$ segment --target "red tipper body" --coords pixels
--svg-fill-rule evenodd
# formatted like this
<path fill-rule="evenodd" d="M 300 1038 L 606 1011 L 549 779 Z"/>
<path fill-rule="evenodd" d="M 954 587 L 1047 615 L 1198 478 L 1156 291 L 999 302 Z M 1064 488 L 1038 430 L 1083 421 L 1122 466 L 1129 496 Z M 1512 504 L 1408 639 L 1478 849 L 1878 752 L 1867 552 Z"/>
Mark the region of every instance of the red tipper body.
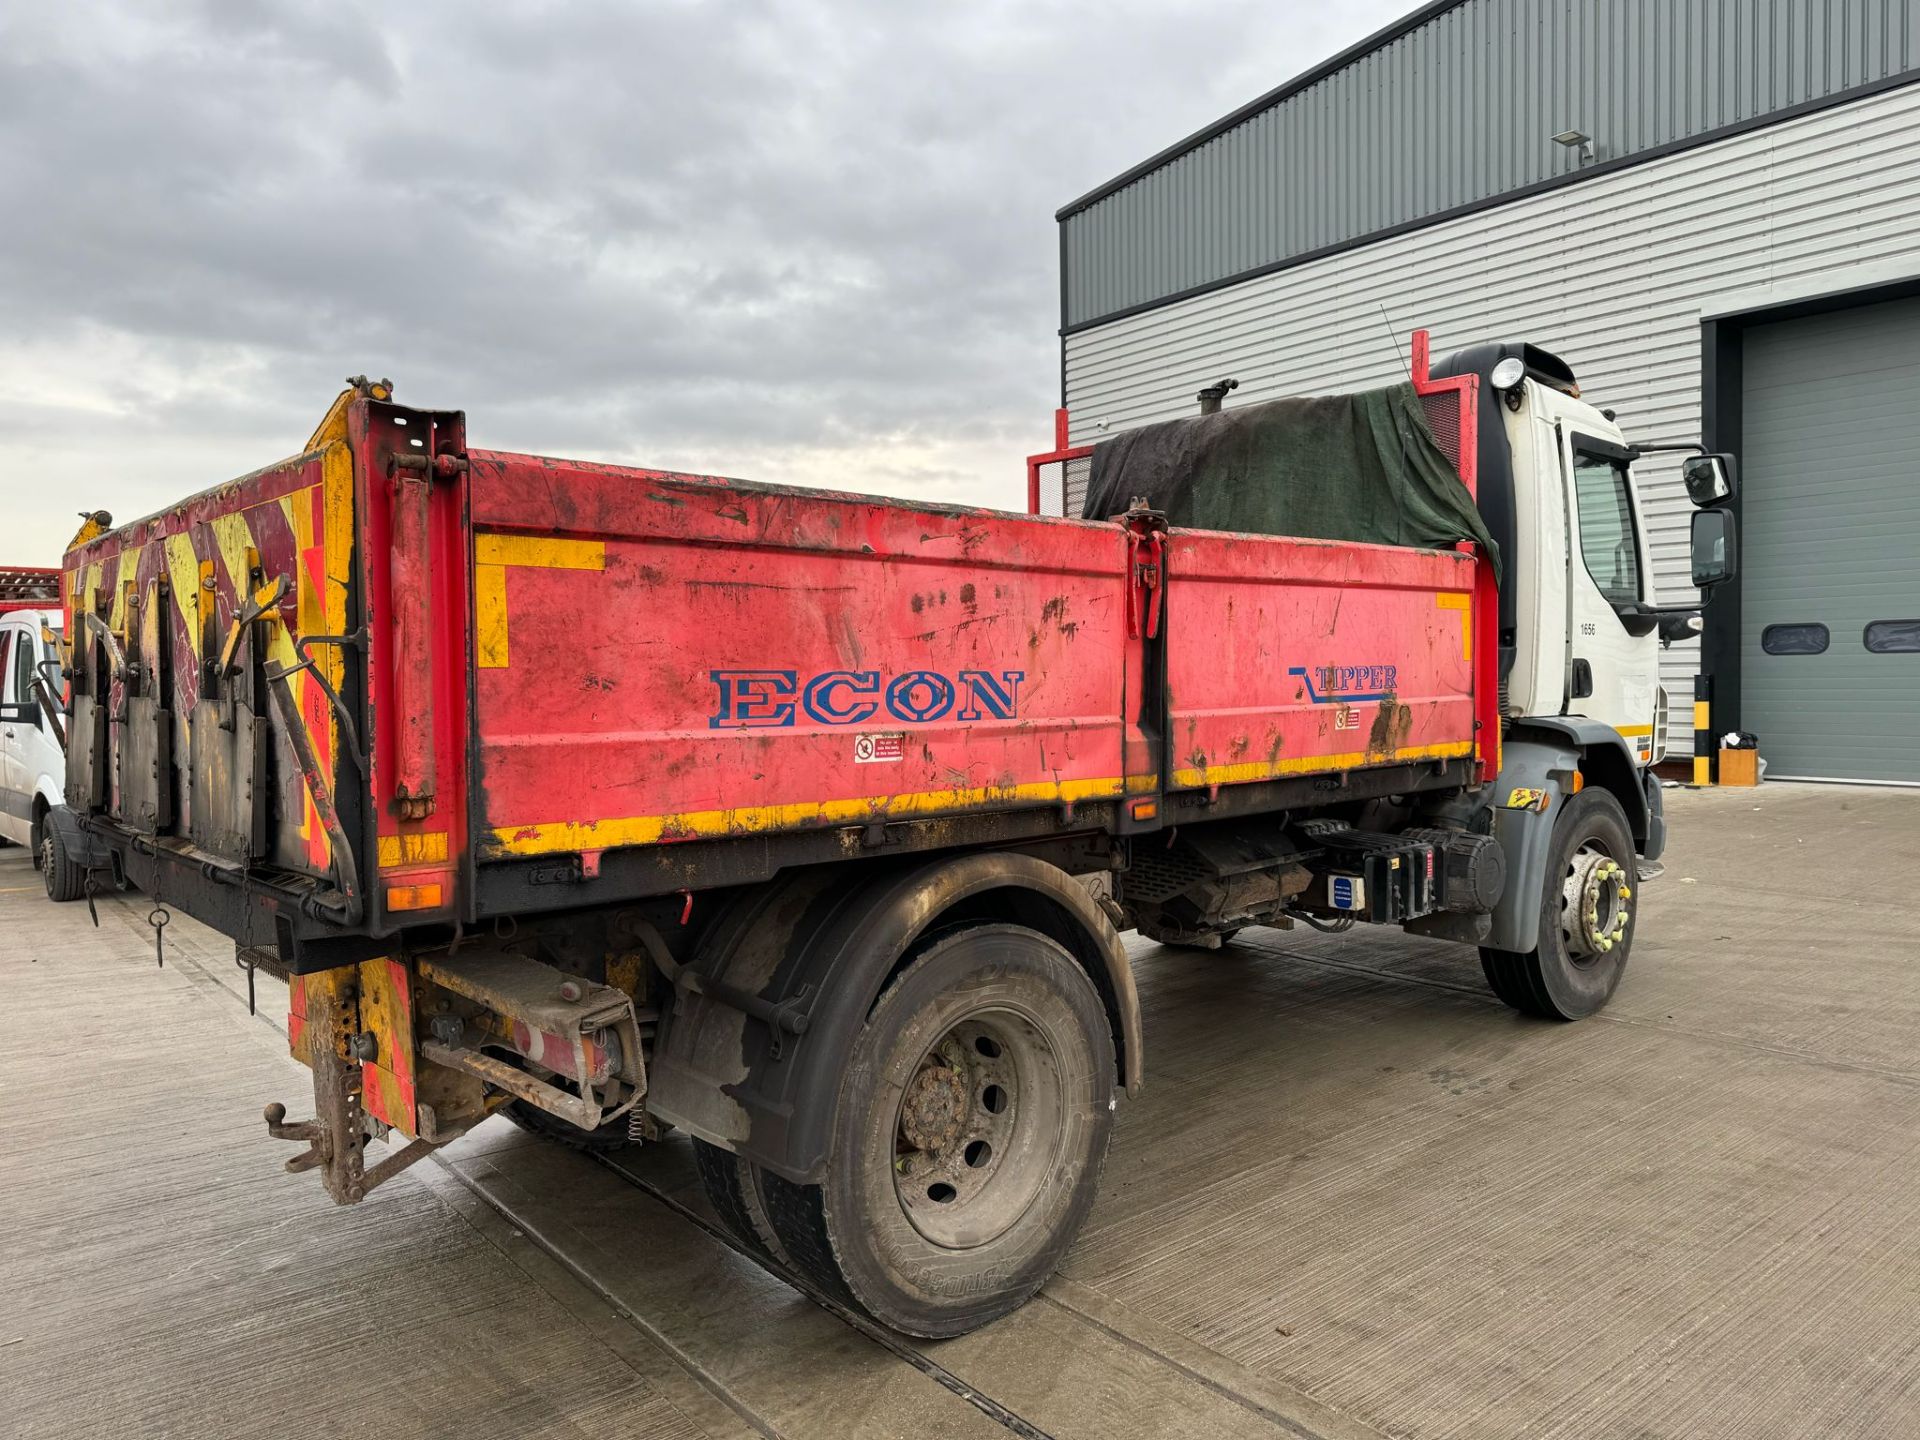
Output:
<path fill-rule="evenodd" d="M 66 560 L 76 679 L 68 799 L 97 823 L 136 836 L 137 879 L 250 944 L 276 945 L 295 973 L 380 953 L 377 938 L 404 929 L 742 884 L 794 865 L 1092 831 L 1139 835 L 1196 814 L 1287 803 L 1275 786 L 1382 766 L 1457 766 L 1462 784 L 1495 763 L 1491 575 L 1474 554 L 1173 530 L 1145 511 L 1101 523 L 900 502 L 466 448 L 462 415 L 404 409 L 367 386 L 343 396 L 305 454 L 77 547 Z M 1472 427 L 1473 380 L 1426 383 L 1422 392 L 1449 455 Z"/>

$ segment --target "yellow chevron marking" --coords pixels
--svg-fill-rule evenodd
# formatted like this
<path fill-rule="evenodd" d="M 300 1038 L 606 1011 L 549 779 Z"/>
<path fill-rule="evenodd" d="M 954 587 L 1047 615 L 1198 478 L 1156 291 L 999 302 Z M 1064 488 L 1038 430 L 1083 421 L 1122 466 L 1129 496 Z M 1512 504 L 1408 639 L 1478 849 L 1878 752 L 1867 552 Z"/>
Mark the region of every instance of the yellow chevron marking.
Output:
<path fill-rule="evenodd" d="M 601 571 L 605 568 L 605 542 L 489 533 L 475 535 L 474 547 L 476 664 L 480 668 L 506 668 L 509 664 L 508 613 L 505 570 L 510 566 Z"/>
<path fill-rule="evenodd" d="M 184 532 L 167 536 L 162 543 L 164 559 L 175 606 L 183 620 L 189 646 L 196 659 L 201 655 L 201 636 L 198 621 L 199 566 L 193 551 L 190 539 Z"/>

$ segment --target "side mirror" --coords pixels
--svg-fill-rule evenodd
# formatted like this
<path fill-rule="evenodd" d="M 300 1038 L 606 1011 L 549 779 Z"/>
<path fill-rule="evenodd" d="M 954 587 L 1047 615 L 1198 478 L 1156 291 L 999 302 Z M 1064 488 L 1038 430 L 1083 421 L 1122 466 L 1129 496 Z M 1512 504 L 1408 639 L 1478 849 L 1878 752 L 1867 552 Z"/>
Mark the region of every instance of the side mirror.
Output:
<path fill-rule="evenodd" d="M 1691 583 L 1702 590 L 1709 589 L 1733 577 L 1737 569 L 1737 537 L 1734 517 L 1729 510 L 1698 510 L 1691 519 Z"/>
<path fill-rule="evenodd" d="M 1734 456 L 1723 453 L 1710 453 L 1691 456 L 1682 463 L 1682 478 L 1689 498 L 1696 507 L 1710 506 L 1733 497 L 1737 490 L 1737 468 Z"/>

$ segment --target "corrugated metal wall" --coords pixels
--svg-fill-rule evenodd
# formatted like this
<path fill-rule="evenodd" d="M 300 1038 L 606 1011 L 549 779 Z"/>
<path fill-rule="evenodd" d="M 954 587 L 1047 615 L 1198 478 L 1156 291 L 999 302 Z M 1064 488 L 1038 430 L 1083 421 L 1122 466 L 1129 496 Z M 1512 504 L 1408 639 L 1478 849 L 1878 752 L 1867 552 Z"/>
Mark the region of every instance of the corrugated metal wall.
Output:
<path fill-rule="evenodd" d="M 1882 264 L 1920 277 L 1920 86 L 1914 84 L 1274 273 L 1071 335 L 1065 341 L 1066 388 L 1075 445 L 1154 420 L 1192 413 L 1197 388 L 1226 374 L 1241 380 L 1231 403 L 1392 383 L 1399 378 L 1408 330 L 1430 327 L 1438 355 L 1480 340 L 1532 340 L 1569 360 L 1594 403 L 1615 408 L 1630 439 L 1697 438 L 1700 426 L 1701 313 L 1712 298 L 1772 284 L 1826 289 L 1823 277 L 1850 266 Z M 1661 600 L 1688 599 L 1686 540 L 1689 511 L 1672 462 L 1650 458 L 1637 468 L 1650 497 L 1650 533 Z M 1697 645 L 1668 651 L 1664 682 L 1676 702 L 1689 697 Z M 1681 705 L 1672 719 L 1681 746 L 1692 722 Z M 1076 514 L 1085 481 L 1070 498 Z"/>
<path fill-rule="evenodd" d="M 1920 68 L 1920 0 L 1469 0 L 1064 220 L 1064 315 L 1070 326 L 1541 182 L 1577 168 L 1575 153 L 1550 139 L 1564 129 L 1584 130 L 1603 163 Z"/>

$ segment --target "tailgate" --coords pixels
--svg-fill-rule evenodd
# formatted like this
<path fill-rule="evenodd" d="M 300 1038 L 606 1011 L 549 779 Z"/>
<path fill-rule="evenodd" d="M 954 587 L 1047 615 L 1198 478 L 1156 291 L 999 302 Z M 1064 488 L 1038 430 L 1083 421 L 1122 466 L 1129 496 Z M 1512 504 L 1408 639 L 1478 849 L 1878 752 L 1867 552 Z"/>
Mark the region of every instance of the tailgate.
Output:
<path fill-rule="evenodd" d="M 392 928 L 396 918 L 426 918 L 455 907 L 449 828 L 459 822 L 459 728 L 465 723 L 462 417 L 405 410 L 386 402 L 386 388 L 362 382 L 341 396 L 302 454 L 75 545 L 64 567 L 72 672 L 66 801 L 115 847 L 135 883 L 250 944 Z M 389 859 L 399 884 L 399 905 L 367 880 Z"/>

